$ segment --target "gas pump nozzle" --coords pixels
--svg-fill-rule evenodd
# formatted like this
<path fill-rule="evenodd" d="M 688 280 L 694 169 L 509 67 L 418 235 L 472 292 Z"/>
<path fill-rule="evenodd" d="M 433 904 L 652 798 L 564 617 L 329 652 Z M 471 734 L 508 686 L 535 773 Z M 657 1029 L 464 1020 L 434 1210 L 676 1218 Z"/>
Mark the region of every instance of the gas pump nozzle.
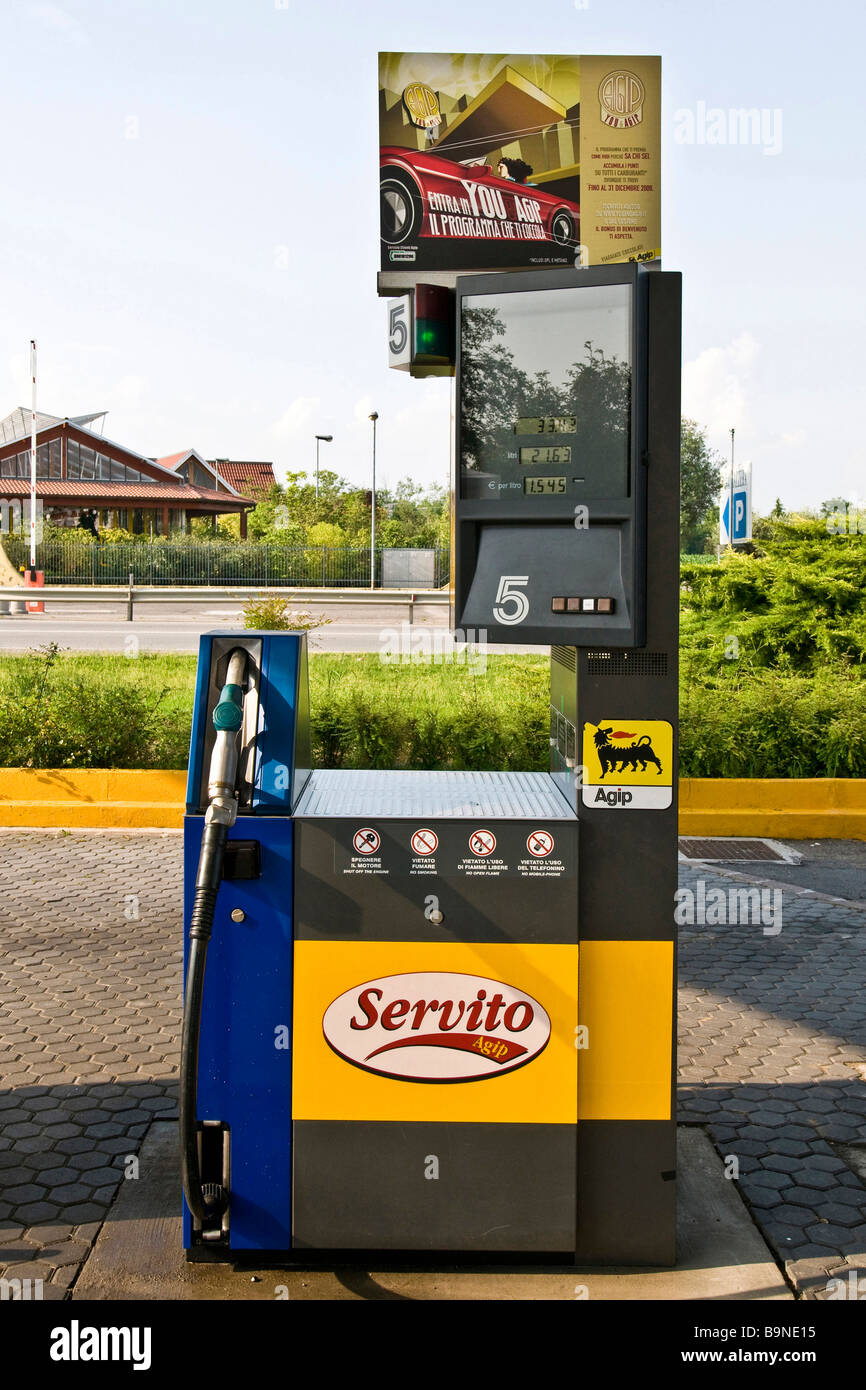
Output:
<path fill-rule="evenodd" d="M 239 736 L 243 721 L 243 704 L 247 675 L 248 653 L 237 647 L 230 654 L 225 682 L 211 718 L 216 732 L 208 774 L 208 797 L 189 932 L 190 942 L 183 1020 L 179 1113 L 184 1193 L 190 1210 L 202 1227 L 217 1222 L 228 1205 L 229 1193 L 221 1184 L 202 1184 L 196 1113 L 198 1056 L 205 964 L 208 943 L 211 937 L 217 897 L 222 876 L 225 847 L 229 828 L 235 823 L 237 812 L 237 780 L 239 757 Z"/>
<path fill-rule="evenodd" d="M 206 824 L 217 823 L 230 827 L 235 822 L 237 810 L 236 789 L 238 761 L 238 736 L 243 720 L 243 701 L 247 667 L 247 652 L 237 647 L 230 655 L 225 684 L 213 713 L 213 723 L 216 733 L 208 775 L 208 808 L 206 814 Z"/>

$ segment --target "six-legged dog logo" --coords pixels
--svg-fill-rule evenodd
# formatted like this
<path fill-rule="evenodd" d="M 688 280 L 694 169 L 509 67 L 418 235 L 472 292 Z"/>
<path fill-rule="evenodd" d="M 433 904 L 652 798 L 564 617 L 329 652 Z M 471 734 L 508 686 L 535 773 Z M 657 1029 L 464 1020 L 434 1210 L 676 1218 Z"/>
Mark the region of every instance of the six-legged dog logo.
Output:
<path fill-rule="evenodd" d="M 650 735 L 643 734 L 634 742 L 626 746 L 616 746 L 610 740 L 618 739 L 635 738 L 633 733 L 599 726 L 593 738 L 601 767 L 601 778 L 608 772 L 631 770 L 645 772 L 650 762 L 656 767 L 658 776 L 662 774 L 662 765 L 652 746 Z"/>
<path fill-rule="evenodd" d="M 594 723 L 588 721 L 583 724 L 582 741 L 583 764 L 586 770 L 581 790 L 581 803 L 594 809 L 634 810 L 663 809 L 672 805 L 673 793 L 674 743 L 672 724 L 666 721 L 644 719 L 622 711 L 608 711 Z"/>

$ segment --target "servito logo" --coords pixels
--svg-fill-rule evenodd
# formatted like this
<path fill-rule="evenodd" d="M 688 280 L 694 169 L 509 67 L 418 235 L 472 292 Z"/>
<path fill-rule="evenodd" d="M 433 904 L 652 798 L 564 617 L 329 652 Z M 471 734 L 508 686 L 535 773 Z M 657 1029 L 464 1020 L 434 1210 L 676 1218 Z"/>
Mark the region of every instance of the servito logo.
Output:
<path fill-rule="evenodd" d="M 451 972 L 415 972 L 378 978 L 347 990 L 329 1005 L 323 1017 L 323 1033 L 330 1047 L 344 1060 L 363 1069 L 395 1079 L 420 1082 L 467 1082 L 501 1075 L 531 1062 L 544 1050 L 550 1038 L 551 1024 L 548 1014 L 538 1002 L 518 988 L 485 977 Z"/>

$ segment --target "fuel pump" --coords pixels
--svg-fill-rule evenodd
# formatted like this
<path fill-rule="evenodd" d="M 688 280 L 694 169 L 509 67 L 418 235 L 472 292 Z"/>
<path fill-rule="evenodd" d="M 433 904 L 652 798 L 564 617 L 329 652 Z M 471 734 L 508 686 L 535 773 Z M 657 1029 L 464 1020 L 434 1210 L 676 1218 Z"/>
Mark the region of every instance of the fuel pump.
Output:
<path fill-rule="evenodd" d="M 184 1243 L 191 1259 L 256 1251 L 300 1259 L 310 1250 L 518 1252 L 596 1263 L 663 1264 L 674 1261 L 676 1137 L 673 1103 L 675 942 L 680 277 L 632 264 L 572 271 L 456 277 L 457 342 L 454 627 L 488 642 L 543 644 L 551 650 L 550 765 L 547 772 L 311 770 L 306 636 L 292 632 L 203 634 L 200 643 L 185 821 L 185 914 L 189 923 L 181 1108 L 185 1196 Z"/>

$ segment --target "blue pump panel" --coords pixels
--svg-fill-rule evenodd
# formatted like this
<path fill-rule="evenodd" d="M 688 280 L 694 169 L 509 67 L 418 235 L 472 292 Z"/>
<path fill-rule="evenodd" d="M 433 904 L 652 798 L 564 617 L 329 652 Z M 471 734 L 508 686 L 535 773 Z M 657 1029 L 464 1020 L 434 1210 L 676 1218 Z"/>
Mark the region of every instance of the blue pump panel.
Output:
<path fill-rule="evenodd" d="M 282 1250 L 291 1247 L 292 887 L 293 821 L 265 816 L 239 818 L 229 834 L 229 841 L 257 840 L 261 848 L 261 878 L 223 880 L 219 892 L 205 974 L 199 1057 L 197 1117 L 200 1122 L 214 1120 L 229 1125 L 231 1142 L 230 1249 Z M 184 828 L 184 922 L 190 921 L 204 816 L 186 816 Z M 192 1245 L 191 1218 L 184 1202 L 184 1247 Z M 230 918 L 233 908 L 244 912 L 243 922 Z M 184 968 L 189 945 L 184 935 Z"/>
<path fill-rule="evenodd" d="M 207 775 L 213 738 L 211 717 L 232 649 L 241 646 L 248 651 L 250 688 L 245 699 L 244 747 L 248 750 L 243 766 L 239 814 L 287 816 L 292 813 L 311 771 L 311 757 L 306 634 L 290 632 L 246 631 L 234 634 L 222 631 L 203 634 L 200 639 L 186 801 L 187 814 L 205 811 L 207 800 Z"/>
<path fill-rule="evenodd" d="M 231 652 L 240 645 L 248 654 L 243 726 L 240 735 L 238 816 L 228 842 L 256 842 L 251 853 L 226 857 L 206 963 L 200 1038 L 196 1117 L 200 1125 L 210 1120 L 228 1127 L 230 1139 L 230 1249 L 284 1250 L 291 1246 L 291 1100 L 293 811 L 311 771 L 306 635 L 302 633 L 256 631 L 220 632 L 201 635 L 191 741 L 184 838 L 184 970 L 188 959 L 187 933 L 192 910 L 207 798 L 207 782 L 214 737 L 212 715 L 226 677 Z M 192 1221 L 184 1202 L 184 1246 L 193 1245 Z"/>

